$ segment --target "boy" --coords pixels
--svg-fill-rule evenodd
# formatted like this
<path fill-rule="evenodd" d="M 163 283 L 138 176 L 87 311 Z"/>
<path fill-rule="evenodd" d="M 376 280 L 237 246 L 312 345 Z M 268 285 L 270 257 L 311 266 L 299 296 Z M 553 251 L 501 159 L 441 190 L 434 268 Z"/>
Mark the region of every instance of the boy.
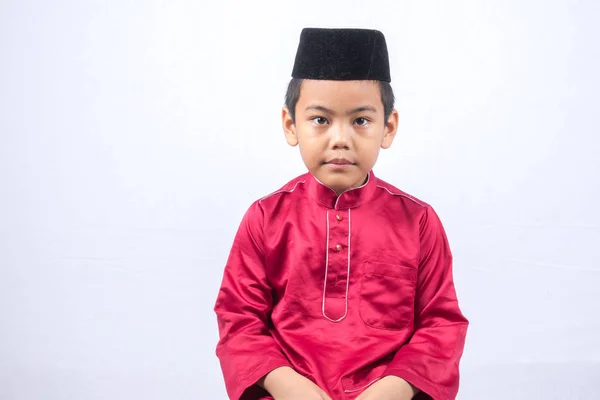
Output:
<path fill-rule="evenodd" d="M 253 203 L 245 215 L 234 240 L 215 307 L 221 336 L 217 348 L 229 397 L 235 400 L 273 399 L 278 400 L 403 400 L 412 398 L 446 400 L 455 399 L 459 380 L 458 366 L 462 354 L 468 322 L 459 309 L 452 277 L 452 256 L 441 222 L 430 206 L 374 176 L 373 170 L 380 148 L 390 148 L 398 127 L 398 112 L 394 109 L 386 41 L 381 31 L 353 29 L 303 29 L 281 119 L 288 144 L 298 147 L 309 173 L 296 178 L 277 191 Z"/>

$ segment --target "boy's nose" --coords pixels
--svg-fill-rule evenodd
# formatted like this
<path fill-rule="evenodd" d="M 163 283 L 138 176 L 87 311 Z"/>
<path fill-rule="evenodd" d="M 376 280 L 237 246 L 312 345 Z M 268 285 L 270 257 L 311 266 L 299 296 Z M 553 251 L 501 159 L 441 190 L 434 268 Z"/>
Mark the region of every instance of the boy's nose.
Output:
<path fill-rule="evenodd" d="M 338 124 L 338 126 L 334 126 L 332 130 L 333 132 L 333 137 L 332 144 L 334 149 L 341 148 L 348 148 L 349 141 L 349 137 L 351 134 L 350 129 L 343 124 Z"/>

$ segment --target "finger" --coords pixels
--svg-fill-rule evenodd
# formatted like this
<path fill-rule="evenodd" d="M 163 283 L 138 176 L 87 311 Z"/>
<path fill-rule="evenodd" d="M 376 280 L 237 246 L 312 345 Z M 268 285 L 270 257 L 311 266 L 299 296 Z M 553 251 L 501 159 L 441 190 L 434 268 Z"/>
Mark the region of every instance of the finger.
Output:
<path fill-rule="evenodd" d="M 368 400 L 370 398 L 368 394 L 370 392 L 366 391 L 364 391 L 354 400 Z"/>
<path fill-rule="evenodd" d="M 331 400 L 333 399 L 324 392 L 322 394 L 323 400 Z"/>

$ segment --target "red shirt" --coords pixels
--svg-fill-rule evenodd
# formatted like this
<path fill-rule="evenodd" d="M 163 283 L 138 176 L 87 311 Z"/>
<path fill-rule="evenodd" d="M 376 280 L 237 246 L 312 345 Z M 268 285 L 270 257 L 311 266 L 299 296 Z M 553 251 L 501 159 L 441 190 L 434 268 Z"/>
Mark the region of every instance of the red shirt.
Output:
<path fill-rule="evenodd" d="M 289 366 L 313 381 L 335 400 L 354 399 L 368 386 L 387 374 L 399 376 L 423 391 L 419 398 L 441 400 L 455 399 L 459 383 L 459 361 L 462 355 L 468 322 L 459 309 L 452 276 L 452 256 L 442 224 L 432 207 L 379 179 L 371 172 L 366 184 L 338 195 L 308 173 L 291 181 L 278 191 L 252 204 L 243 219 L 236 236 L 225 269 L 222 285 L 215 305 L 220 335 L 217 351 L 229 397 L 235 400 L 272 399 L 265 391 L 254 384 L 271 370 L 281 366 Z"/>

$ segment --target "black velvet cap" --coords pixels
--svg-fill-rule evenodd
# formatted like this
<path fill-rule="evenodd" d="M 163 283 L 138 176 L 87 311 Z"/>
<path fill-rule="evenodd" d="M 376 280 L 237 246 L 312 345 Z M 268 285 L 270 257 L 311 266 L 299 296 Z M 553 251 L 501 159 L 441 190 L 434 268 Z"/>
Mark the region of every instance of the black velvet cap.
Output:
<path fill-rule="evenodd" d="M 342 29 L 304 28 L 301 34 L 292 74 L 292 78 L 324 80 L 375 80 L 391 82 L 388 53 L 385 38 L 382 32 L 376 30 L 362 29 Z"/>

